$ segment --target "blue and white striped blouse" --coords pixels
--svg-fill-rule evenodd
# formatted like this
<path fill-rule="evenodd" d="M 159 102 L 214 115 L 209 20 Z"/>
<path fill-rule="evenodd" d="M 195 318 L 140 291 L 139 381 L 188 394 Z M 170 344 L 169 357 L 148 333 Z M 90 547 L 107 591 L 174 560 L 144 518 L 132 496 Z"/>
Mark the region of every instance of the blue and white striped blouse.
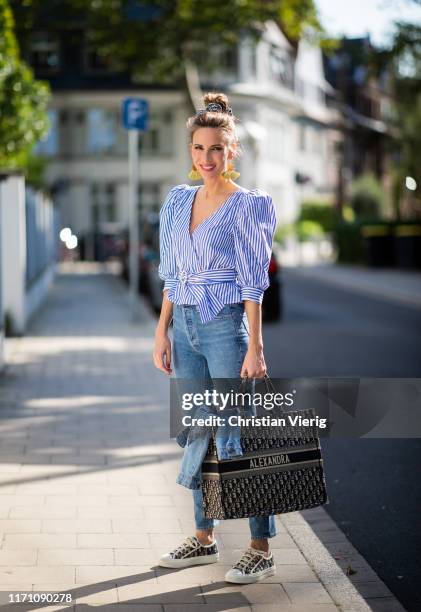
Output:
<path fill-rule="evenodd" d="M 199 187 L 183 184 L 174 187 L 170 190 L 160 211 L 160 262 L 158 272 L 161 279 L 165 280 L 164 291 L 168 289 L 168 299 L 175 304 L 194 304 L 198 306 L 201 321 L 205 323 L 213 319 L 225 304 L 249 300 L 262 304 L 264 290 L 269 286 L 268 270 L 276 221 L 275 208 L 271 197 L 263 191 L 242 189 L 232 193 L 218 209 L 196 227 L 191 234 L 189 230 L 193 201 Z"/>

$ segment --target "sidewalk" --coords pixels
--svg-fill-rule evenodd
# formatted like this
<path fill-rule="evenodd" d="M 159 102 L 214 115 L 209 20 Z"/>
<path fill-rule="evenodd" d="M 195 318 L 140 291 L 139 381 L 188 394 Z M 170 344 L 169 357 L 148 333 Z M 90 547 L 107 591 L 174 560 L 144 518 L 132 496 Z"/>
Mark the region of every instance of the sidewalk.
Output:
<path fill-rule="evenodd" d="M 223 563 L 177 571 L 156 567 L 158 557 L 194 531 L 191 493 L 175 483 L 181 451 L 169 436 L 169 380 L 151 364 L 155 320 L 142 305 L 140 323 L 130 324 L 126 290 L 118 277 L 93 264 L 63 265 L 44 308 L 33 322 L 26 337 L 6 339 L 7 367 L 0 380 L 0 592 L 9 591 L 51 591 L 72 594 L 72 604 L 44 608 L 84 610 L 90 609 L 158 612 L 221 611 L 349 612 L 371 610 L 403 610 L 369 567 L 356 553 L 322 508 L 278 517 L 278 535 L 272 542 L 278 568 L 277 575 L 263 583 L 241 587 L 224 583 L 224 573 L 239 555 L 248 538 L 247 521 L 225 521 L 217 528 Z M 328 541 L 352 556 L 346 560 L 363 569 L 358 587 L 365 587 L 368 606 L 342 570 L 302 516 L 318 525 Z M 42 609 L 35 606 L 11 604 L 10 610 Z"/>
<path fill-rule="evenodd" d="M 370 268 L 362 266 L 337 264 L 326 264 L 311 266 L 301 266 L 285 269 L 286 274 L 290 270 L 297 274 L 329 283 L 364 294 L 385 299 L 408 306 L 421 307 L 421 271 L 400 270 L 393 268 Z"/>

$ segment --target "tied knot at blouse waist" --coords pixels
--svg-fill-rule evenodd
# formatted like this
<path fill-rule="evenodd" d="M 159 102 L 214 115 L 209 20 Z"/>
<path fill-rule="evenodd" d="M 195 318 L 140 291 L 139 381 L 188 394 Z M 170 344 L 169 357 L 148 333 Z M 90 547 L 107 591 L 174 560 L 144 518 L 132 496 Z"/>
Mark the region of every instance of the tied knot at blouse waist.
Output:
<path fill-rule="evenodd" d="M 179 270 L 177 279 L 172 279 L 168 295 L 169 300 L 173 300 L 178 304 L 177 295 L 182 291 L 186 302 L 197 305 L 202 322 L 208 322 L 214 318 L 225 305 L 225 303 L 215 295 L 205 290 L 207 285 L 213 285 L 219 283 L 236 282 L 238 278 L 237 269 L 223 269 L 219 268 L 200 271 L 201 272 L 190 273 L 183 269 Z"/>
<path fill-rule="evenodd" d="M 235 269 L 208 269 L 210 270 L 205 270 L 195 273 L 190 274 L 184 270 L 180 270 L 178 276 L 179 281 L 183 284 L 191 284 L 200 285 L 213 284 L 223 282 L 237 281 L 237 273 Z"/>

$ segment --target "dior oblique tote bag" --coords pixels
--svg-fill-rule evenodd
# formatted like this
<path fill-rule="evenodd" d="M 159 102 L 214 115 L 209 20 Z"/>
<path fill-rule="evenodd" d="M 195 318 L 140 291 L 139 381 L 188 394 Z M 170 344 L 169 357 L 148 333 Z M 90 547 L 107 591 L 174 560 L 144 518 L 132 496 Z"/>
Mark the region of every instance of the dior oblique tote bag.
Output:
<path fill-rule="evenodd" d="M 286 425 L 265 427 L 247 426 L 241 428 L 241 444 L 244 455 L 229 459 L 219 460 L 213 435 L 210 440 L 207 454 L 202 465 L 202 480 L 203 508 L 205 517 L 217 519 L 231 519 L 280 514 L 311 508 L 328 503 L 320 441 L 314 426 L 290 425 L 286 415 L 299 416 L 303 419 L 315 417 L 312 409 L 276 413 L 277 418 L 281 414 L 285 419 Z"/>

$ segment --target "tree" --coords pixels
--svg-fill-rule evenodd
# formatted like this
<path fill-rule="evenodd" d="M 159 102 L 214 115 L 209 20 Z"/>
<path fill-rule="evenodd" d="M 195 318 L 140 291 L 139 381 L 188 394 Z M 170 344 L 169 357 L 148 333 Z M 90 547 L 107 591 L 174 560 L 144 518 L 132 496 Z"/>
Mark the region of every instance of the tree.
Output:
<path fill-rule="evenodd" d="M 42 27 L 59 32 L 77 26 L 84 30 L 84 34 L 93 44 L 99 54 L 122 70 L 129 70 L 135 80 L 166 83 L 191 89 L 196 65 L 205 68 L 212 67 L 215 57 L 212 50 L 221 45 L 235 45 L 245 33 L 256 41 L 262 36 L 264 22 L 273 19 L 280 23 L 288 36 L 296 40 L 311 28 L 312 36 L 328 46 L 313 0 L 214 0 L 207 2 L 201 0 L 156 0 L 152 2 L 145 0 L 50 0 L 24 0 L 12 0 L 12 7 L 22 28 L 22 35 L 35 28 Z"/>
<path fill-rule="evenodd" d="M 399 218 L 400 212 L 400 204 L 405 188 L 405 177 L 410 176 L 414 178 L 418 186 L 412 197 L 412 212 L 420 215 L 421 166 L 419 162 L 419 153 L 421 149 L 421 26 L 410 23 L 400 22 L 395 24 L 395 30 L 391 46 L 378 52 L 373 59 L 375 67 L 382 69 L 386 69 L 390 75 L 397 129 L 396 134 L 397 145 L 396 164 L 394 171 L 394 195 L 396 212 Z"/>
<path fill-rule="evenodd" d="M 14 32 L 14 22 L 12 13 L 7 0 L 0 0 L 0 169 L 6 169 L 25 168 L 29 161 L 31 151 L 36 141 L 44 135 L 48 128 L 48 117 L 46 111 L 49 95 L 49 89 L 46 84 L 35 80 L 31 69 L 21 60 Z"/>

